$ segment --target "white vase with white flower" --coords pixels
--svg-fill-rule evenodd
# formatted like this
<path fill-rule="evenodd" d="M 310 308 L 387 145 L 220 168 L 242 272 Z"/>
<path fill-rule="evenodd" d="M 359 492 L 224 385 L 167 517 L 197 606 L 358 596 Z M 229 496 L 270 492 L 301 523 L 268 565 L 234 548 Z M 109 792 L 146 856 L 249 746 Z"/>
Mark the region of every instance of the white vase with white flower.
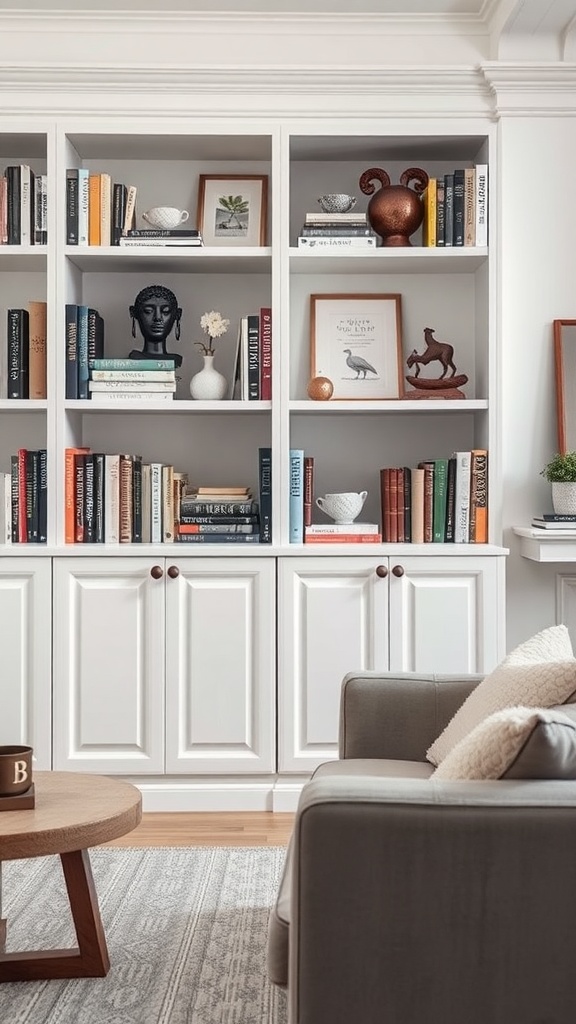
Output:
<path fill-rule="evenodd" d="M 193 376 L 190 382 L 190 389 L 191 397 L 196 400 L 219 400 L 224 398 L 228 387 L 226 379 L 213 365 L 215 353 L 213 346 L 214 340 L 226 333 L 230 320 L 223 318 L 219 312 L 211 311 L 202 315 L 200 322 L 201 328 L 208 336 L 208 342 L 194 342 L 201 350 L 204 361 L 204 368 Z"/>

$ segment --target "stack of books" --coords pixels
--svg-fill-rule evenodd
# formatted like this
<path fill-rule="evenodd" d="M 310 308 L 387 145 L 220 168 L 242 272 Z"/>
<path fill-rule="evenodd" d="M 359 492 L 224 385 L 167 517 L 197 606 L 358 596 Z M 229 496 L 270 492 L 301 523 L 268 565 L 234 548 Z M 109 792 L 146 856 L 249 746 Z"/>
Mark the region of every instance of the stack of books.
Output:
<path fill-rule="evenodd" d="M 131 229 L 119 238 L 118 243 L 121 247 L 152 247 L 156 246 L 169 247 L 199 247 L 203 245 L 203 240 L 201 234 L 197 229 L 189 228 L 178 228 L 174 229 Z"/>
<path fill-rule="evenodd" d="M 107 404 L 122 400 L 132 400 L 169 401 L 173 400 L 176 389 L 175 364 L 173 359 L 150 359 L 101 358 L 89 360 L 89 377 L 88 386 L 90 399 L 97 404 Z"/>
<path fill-rule="evenodd" d="M 306 214 L 305 223 L 298 238 L 298 248 L 313 250 L 319 250 L 323 249 L 331 251 L 353 249 L 369 249 L 378 247 L 379 238 L 367 223 L 366 214 L 352 211 L 344 213 L 324 213 L 310 212 Z"/>
<path fill-rule="evenodd" d="M 260 543 L 260 522 L 258 502 L 253 499 L 250 487 L 206 486 L 184 491 L 180 503 L 178 528 L 176 541 L 187 543 Z"/>
<path fill-rule="evenodd" d="M 304 543 L 381 543 L 382 537 L 378 523 L 355 521 L 349 524 L 328 523 L 324 524 L 313 524 L 304 527 Z"/>
<path fill-rule="evenodd" d="M 532 520 L 532 528 L 558 532 L 576 532 L 576 515 L 545 513 L 540 516 L 535 516 Z"/>

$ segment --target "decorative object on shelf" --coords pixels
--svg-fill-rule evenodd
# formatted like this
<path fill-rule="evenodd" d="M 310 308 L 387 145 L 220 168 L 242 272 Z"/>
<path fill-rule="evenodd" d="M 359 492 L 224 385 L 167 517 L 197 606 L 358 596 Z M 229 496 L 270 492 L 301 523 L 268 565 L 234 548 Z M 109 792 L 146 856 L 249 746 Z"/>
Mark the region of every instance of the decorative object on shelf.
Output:
<path fill-rule="evenodd" d="M 454 349 L 451 344 L 437 341 L 434 337 L 434 328 L 425 327 L 424 332 L 426 348 L 420 356 L 415 348 L 407 358 L 407 368 L 415 367 L 414 375 L 406 375 L 406 381 L 417 389 L 416 393 L 406 393 L 405 397 L 411 399 L 427 398 L 463 399 L 467 396 L 459 389 L 467 383 L 468 377 L 464 374 L 456 374 L 457 368 L 453 360 Z M 441 363 L 442 371 L 439 378 L 425 378 L 420 376 L 421 365 L 425 366 L 434 361 Z M 445 376 L 449 369 L 452 371 L 450 377 Z"/>
<path fill-rule="evenodd" d="M 142 219 L 155 228 L 162 229 L 174 229 L 188 220 L 189 216 L 188 211 L 166 206 L 152 208 L 142 214 Z"/>
<path fill-rule="evenodd" d="M 202 315 L 200 322 L 201 328 L 208 336 L 208 343 L 200 342 L 193 343 L 201 349 L 204 361 L 204 368 L 193 376 L 190 382 L 190 392 L 193 399 L 200 400 L 220 400 L 224 397 L 228 389 L 226 378 L 214 368 L 213 364 L 215 352 L 213 346 L 213 341 L 224 334 L 228 328 L 231 320 L 223 318 L 219 312 L 211 311 Z"/>
<path fill-rule="evenodd" d="M 540 473 L 552 484 L 552 503 L 555 514 L 576 515 L 576 451 L 557 452 Z"/>
<path fill-rule="evenodd" d="M 361 512 L 368 493 L 366 490 L 361 492 L 350 492 L 330 493 L 316 499 L 316 505 L 339 525 L 351 524 Z"/>
<path fill-rule="evenodd" d="M 197 222 L 206 246 L 264 246 L 266 241 L 267 203 L 268 177 L 264 175 L 200 175 L 199 182 L 198 211 Z"/>
<path fill-rule="evenodd" d="M 333 398 L 363 400 L 398 399 L 403 389 L 401 330 L 401 295 L 373 294 L 325 294 L 311 295 L 310 324 L 311 352 L 311 378 L 326 377 L 333 383 Z"/>
<path fill-rule="evenodd" d="M 344 213 L 352 210 L 357 201 L 355 197 L 345 194 L 326 194 L 318 198 L 318 202 L 325 213 Z"/>
<path fill-rule="evenodd" d="M 576 448 L 576 320 L 572 319 L 562 320 L 557 318 L 553 323 L 555 370 L 558 447 L 560 454 Z"/>
<path fill-rule="evenodd" d="M 401 176 L 399 185 L 394 186 L 390 185 L 390 177 L 386 171 L 378 168 L 370 168 L 361 175 L 358 185 L 364 194 L 372 196 L 367 207 L 367 218 L 372 228 L 382 239 L 383 246 L 411 246 L 410 237 L 421 225 L 424 213 L 424 207 L 420 197 L 428 185 L 429 175 L 423 170 L 415 167 L 406 169 Z M 373 178 L 379 181 L 382 187 L 374 194 Z M 413 189 L 408 186 L 412 181 L 416 182 Z"/>
<path fill-rule="evenodd" d="M 28 791 L 32 784 L 32 747 L 23 745 L 1 745 L 0 750 L 0 797 L 12 798 L 20 796 Z"/>
<path fill-rule="evenodd" d="M 322 376 L 316 376 L 310 380 L 307 386 L 307 393 L 309 398 L 316 401 L 327 401 L 332 397 L 334 390 L 334 386 L 332 382 L 328 377 Z"/>
<path fill-rule="evenodd" d="M 176 341 L 180 339 L 180 324 L 182 313 L 175 295 L 170 289 L 162 285 L 153 284 L 144 288 L 139 292 L 129 310 L 132 321 L 132 338 L 136 337 L 136 321 L 144 339 L 144 348 L 140 350 L 133 349 L 129 354 L 130 359 L 173 359 L 176 367 L 182 366 L 182 355 L 168 352 L 166 342 L 174 326 Z"/>

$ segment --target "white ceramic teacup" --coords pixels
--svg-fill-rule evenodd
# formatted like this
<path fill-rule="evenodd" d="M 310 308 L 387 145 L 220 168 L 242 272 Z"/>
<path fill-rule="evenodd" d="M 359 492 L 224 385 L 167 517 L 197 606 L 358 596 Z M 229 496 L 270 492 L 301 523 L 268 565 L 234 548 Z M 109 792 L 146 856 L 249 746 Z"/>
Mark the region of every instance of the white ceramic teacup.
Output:
<path fill-rule="evenodd" d="M 177 208 L 163 206 L 150 209 L 142 214 L 142 218 L 153 227 L 161 229 L 173 229 L 188 220 L 189 216 L 188 211 L 182 211 Z"/>
<path fill-rule="evenodd" d="M 316 498 L 316 503 L 319 508 L 328 515 L 335 520 L 336 524 L 349 524 L 353 522 L 362 509 L 367 496 L 367 491 L 360 492 L 349 492 L 333 493 L 327 494 L 323 497 Z"/>

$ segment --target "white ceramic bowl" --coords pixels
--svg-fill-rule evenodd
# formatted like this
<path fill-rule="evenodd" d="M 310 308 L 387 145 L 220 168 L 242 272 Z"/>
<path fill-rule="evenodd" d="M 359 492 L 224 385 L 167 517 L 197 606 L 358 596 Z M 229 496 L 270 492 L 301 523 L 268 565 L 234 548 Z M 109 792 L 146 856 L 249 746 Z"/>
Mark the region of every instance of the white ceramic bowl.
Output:
<path fill-rule="evenodd" d="M 361 511 L 367 496 L 367 491 L 361 492 L 344 492 L 327 494 L 323 497 L 318 497 L 315 502 L 321 510 L 334 519 L 337 524 L 351 524 Z"/>
<path fill-rule="evenodd" d="M 325 213 L 342 213 L 350 211 L 356 205 L 356 198 L 346 194 L 325 194 L 317 199 Z"/>
<path fill-rule="evenodd" d="M 188 211 L 182 211 L 176 208 L 164 206 L 150 209 L 142 214 L 143 219 L 153 227 L 160 229 L 173 229 L 188 220 L 189 216 Z"/>

